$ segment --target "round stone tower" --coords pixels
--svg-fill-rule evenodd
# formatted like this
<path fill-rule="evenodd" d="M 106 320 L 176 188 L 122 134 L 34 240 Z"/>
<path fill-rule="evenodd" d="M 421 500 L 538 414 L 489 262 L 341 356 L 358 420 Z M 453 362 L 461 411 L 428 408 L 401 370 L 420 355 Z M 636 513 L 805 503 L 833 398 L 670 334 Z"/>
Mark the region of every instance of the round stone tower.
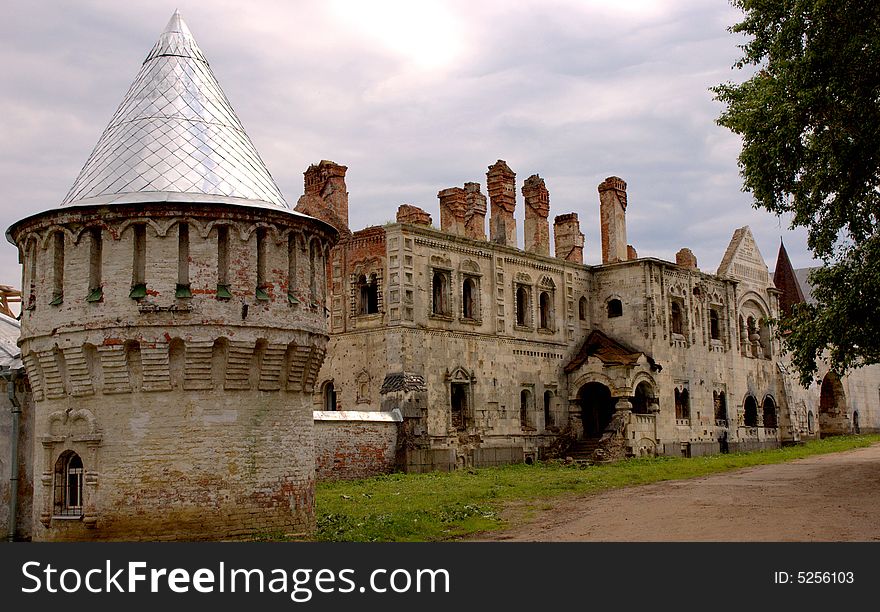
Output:
<path fill-rule="evenodd" d="M 23 219 L 8 229 L 7 236 L 19 249 L 24 269 L 21 349 L 35 401 L 34 540 L 125 539 L 217 539 L 310 531 L 314 525 L 314 454 L 311 391 L 326 350 L 325 261 L 338 233 L 329 224 L 290 210 L 219 86 L 205 58 L 179 14 L 174 14 L 60 207 Z"/>

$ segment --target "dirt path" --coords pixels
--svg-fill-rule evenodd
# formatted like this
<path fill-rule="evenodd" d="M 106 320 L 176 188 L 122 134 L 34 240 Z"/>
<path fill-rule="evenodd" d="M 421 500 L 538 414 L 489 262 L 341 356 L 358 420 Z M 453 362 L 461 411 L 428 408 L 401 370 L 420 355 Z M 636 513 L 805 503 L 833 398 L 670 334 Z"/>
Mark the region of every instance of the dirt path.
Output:
<path fill-rule="evenodd" d="M 483 534 L 482 540 L 551 541 L 880 541 L 880 444 L 841 453 L 816 456 L 787 463 L 762 466 L 683 481 L 671 481 L 616 490 L 590 496 L 561 500 L 530 523 L 502 532 Z"/>

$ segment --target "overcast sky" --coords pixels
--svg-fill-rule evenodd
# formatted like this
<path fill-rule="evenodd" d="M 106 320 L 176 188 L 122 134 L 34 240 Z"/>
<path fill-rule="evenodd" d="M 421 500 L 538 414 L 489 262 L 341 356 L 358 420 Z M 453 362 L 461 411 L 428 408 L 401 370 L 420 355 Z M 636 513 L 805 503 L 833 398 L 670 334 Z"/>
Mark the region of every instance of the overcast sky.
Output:
<path fill-rule="evenodd" d="M 522 240 L 522 180 L 538 172 L 550 190 L 551 216 L 577 211 L 586 240 L 585 262 L 600 263 L 597 184 L 614 174 L 628 182 L 627 233 L 639 255 L 674 260 L 675 252 L 686 245 L 695 252 L 701 270 L 714 272 L 735 228 L 749 224 L 772 272 L 781 236 L 796 268 L 812 265 L 803 230 L 789 231 L 789 219 L 753 210 L 738 173 L 739 138 L 714 123 L 722 105 L 713 101 L 709 86 L 744 77 L 731 69 L 742 41 L 725 30 L 741 16 L 725 0 L 413 1 L 128 0 L 124 2 L 16 2 L 7 6 L 0 31 L 0 224 L 4 229 L 20 218 L 59 205 L 175 8 L 179 8 L 261 156 L 291 206 L 302 193 L 302 173 L 309 164 L 326 158 L 348 166 L 351 229 L 393 221 L 398 204 L 410 202 L 429 211 L 439 226 L 438 190 L 473 180 L 484 184 L 487 167 L 500 157 L 517 173 L 517 217 Z M 16 249 L 4 241 L 0 249 L 0 283 L 20 286 Z"/>

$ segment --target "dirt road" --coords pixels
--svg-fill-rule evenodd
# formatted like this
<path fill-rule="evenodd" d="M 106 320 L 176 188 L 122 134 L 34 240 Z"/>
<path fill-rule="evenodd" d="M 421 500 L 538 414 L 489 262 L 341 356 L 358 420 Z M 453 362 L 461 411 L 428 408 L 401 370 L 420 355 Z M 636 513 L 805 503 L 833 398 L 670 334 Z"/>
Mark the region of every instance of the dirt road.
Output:
<path fill-rule="evenodd" d="M 841 453 L 816 456 L 787 463 L 763 466 L 683 481 L 673 481 L 615 490 L 595 495 L 558 501 L 528 524 L 507 531 L 483 535 L 482 540 L 549 541 L 880 541 L 880 444 Z"/>

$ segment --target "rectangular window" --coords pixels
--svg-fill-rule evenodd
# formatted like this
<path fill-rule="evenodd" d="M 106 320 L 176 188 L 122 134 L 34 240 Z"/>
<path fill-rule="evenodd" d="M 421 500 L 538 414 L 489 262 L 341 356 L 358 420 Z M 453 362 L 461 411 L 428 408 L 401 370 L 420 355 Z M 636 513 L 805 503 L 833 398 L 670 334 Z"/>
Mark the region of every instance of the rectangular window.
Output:
<path fill-rule="evenodd" d="M 295 233 L 290 233 L 288 237 L 288 299 L 291 304 L 298 304 L 299 302 L 295 296 L 297 284 L 297 242 Z"/>
<path fill-rule="evenodd" d="M 51 305 L 60 305 L 63 301 L 64 271 L 65 247 L 65 238 L 63 232 L 60 231 L 55 233 L 53 241 L 53 291 Z"/>
<path fill-rule="evenodd" d="M 229 226 L 218 226 L 217 231 L 217 276 L 218 280 L 216 297 L 219 299 L 230 299 L 232 296 L 228 276 Z"/>
<path fill-rule="evenodd" d="M 132 285 L 130 296 L 133 299 L 140 299 L 146 296 L 145 272 L 146 268 L 146 226 L 142 224 L 133 225 L 133 254 L 132 277 Z"/>
<path fill-rule="evenodd" d="M 269 296 L 267 290 L 266 263 L 267 233 L 265 228 L 259 228 L 256 233 L 257 245 L 257 253 L 256 251 L 257 266 L 256 300 L 269 300 Z"/>
<path fill-rule="evenodd" d="M 35 308 L 36 304 L 36 290 L 37 260 L 38 246 L 36 240 L 31 240 L 28 249 L 29 264 L 26 269 L 28 276 L 27 280 L 23 282 L 22 286 L 28 288 L 28 296 L 27 301 L 24 305 L 26 310 L 31 310 Z"/>
<path fill-rule="evenodd" d="M 89 284 L 89 292 L 87 298 L 87 302 L 97 302 L 101 300 L 103 296 L 102 291 L 102 236 L 100 228 L 93 228 L 90 232 Z"/>
<path fill-rule="evenodd" d="M 176 294 L 176 298 L 188 298 L 192 297 L 189 278 L 189 227 L 187 223 L 178 223 L 178 276 Z"/>

